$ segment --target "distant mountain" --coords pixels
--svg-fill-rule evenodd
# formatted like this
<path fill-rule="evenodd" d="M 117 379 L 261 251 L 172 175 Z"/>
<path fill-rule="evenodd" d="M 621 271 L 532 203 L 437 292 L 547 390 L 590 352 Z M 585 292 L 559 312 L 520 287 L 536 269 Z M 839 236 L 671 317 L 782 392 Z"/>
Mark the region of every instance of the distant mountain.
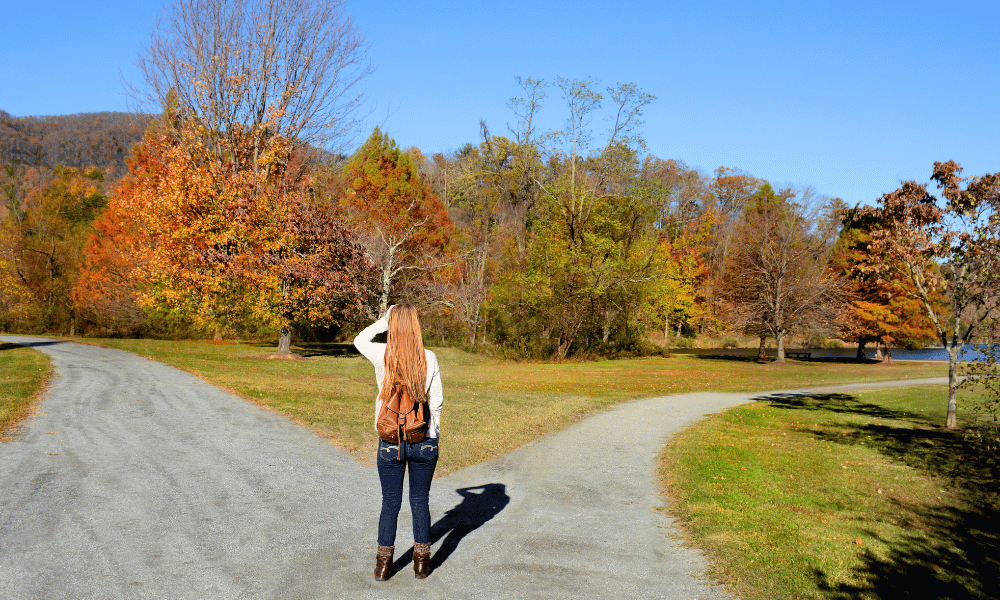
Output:
<path fill-rule="evenodd" d="M 142 139 L 147 126 L 155 117 L 150 115 L 114 112 L 86 113 L 58 116 L 16 117 L 0 109 L 0 164 L 9 163 L 49 167 L 60 165 L 74 167 L 97 167 L 105 171 L 110 179 L 118 179 L 126 172 L 126 161 L 133 145 Z"/>

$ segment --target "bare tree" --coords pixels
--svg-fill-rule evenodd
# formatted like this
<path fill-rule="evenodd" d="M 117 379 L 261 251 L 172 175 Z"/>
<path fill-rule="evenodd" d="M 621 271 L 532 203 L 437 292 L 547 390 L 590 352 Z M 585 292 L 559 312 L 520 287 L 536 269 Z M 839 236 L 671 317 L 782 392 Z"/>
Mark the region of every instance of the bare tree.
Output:
<path fill-rule="evenodd" d="M 175 0 L 152 30 L 150 44 L 137 62 L 147 87 L 143 90 L 133 89 L 133 96 L 144 105 L 158 108 L 171 101 L 180 113 L 201 120 L 208 145 L 241 166 L 259 169 L 287 156 L 295 147 L 308 144 L 334 149 L 356 131 L 360 120 L 356 115 L 362 96 L 357 84 L 374 69 L 366 58 L 367 45 L 348 16 L 341 0 Z M 281 140 L 287 150 L 277 155 L 269 150 L 273 140 Z"/>

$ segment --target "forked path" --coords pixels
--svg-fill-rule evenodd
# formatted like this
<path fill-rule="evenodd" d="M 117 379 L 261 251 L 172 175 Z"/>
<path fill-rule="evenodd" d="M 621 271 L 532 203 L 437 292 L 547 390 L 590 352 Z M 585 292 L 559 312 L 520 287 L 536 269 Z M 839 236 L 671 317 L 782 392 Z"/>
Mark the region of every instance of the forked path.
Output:
<path fill-rule="evenodd" d="M 308 430 L 178 370 L 129 353 L 65 342 L 3 336 L 0 340 L 29 345 L 50 355 L 57 371 L 39 411 L 11 443 L 0 444 L 0 599 L 106 598 L 247 599 L 368 598 L 727 598 L 700 576 L 706 565 L 699 553 L 679 543 L 674 522 L 656 509 L 662 504 L 655 481 L 655 460 L 668 436 L 704 416 L 767 394 L 698 393 L 641 400 L 621 405 L 504 456 L 435 480 L 431 494 L 433 574 L 425 581 L 415 581 L 409 566 L 409 515 L 404 507 L 397 541 L 399 574 L 383 584 L 372 580 L 379 492 L 374 468 L 361 465 Z M 830 392 L 945 381 L 936 379 L 823 388 Z"/>

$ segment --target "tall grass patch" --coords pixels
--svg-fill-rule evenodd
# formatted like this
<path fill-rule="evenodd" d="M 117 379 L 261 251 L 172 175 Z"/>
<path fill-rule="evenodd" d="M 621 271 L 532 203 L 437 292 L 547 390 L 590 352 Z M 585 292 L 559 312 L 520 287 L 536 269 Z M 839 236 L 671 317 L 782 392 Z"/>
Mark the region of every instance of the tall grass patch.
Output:
<path fill-rule="evenodd" d="M 0 386 L 0 440 L 29 415 L 32 404 L 38 397 L 51 373 L 51 366 L 45 355 L 31 348 L 0 342 L 0 373 L 2 373 L 2 386 Z"/>
<path fill-rule="evenodd" d="M 995 598 L 1000 592 L 1000 526 L 997 522 L 998 471 L 996 457 L 960 431 L 948 431 L 938 426 L 944 419 L 946 387 L 924 386 L 862 393 L 779 397 L 733 409 L 701 422 L 678 435 L 665 447 L 660 471 L 671 500 L 670 508 L 697 546 L 704 548 L 712 559 L 714 574 L 745 599 Z"/>

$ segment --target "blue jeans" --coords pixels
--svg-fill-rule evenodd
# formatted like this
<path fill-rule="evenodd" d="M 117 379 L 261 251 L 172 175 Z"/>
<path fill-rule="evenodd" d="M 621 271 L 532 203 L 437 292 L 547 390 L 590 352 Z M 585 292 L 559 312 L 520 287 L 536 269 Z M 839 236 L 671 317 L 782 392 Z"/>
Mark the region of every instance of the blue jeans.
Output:
<path fill-rule="evenodd" d="M 410 504 L 413 521 L 413 535 L 415 543 L 430 544 L 430 518 L 428 501 L 431 482 L 438 458 L 438 439 L 430 438 L 418 443 L 402 442 L 402 460 L 397 460 L 398 446 L 379 439 L 379 447 L 377 459 L 377 468 L 382 488 L 382 504 L 378 528 L 378 546 L 393 546 L 395 541 L 398 515 L 402 502 L 402 493 L 404 472 L 409 465 L 409 490 Z"/>

